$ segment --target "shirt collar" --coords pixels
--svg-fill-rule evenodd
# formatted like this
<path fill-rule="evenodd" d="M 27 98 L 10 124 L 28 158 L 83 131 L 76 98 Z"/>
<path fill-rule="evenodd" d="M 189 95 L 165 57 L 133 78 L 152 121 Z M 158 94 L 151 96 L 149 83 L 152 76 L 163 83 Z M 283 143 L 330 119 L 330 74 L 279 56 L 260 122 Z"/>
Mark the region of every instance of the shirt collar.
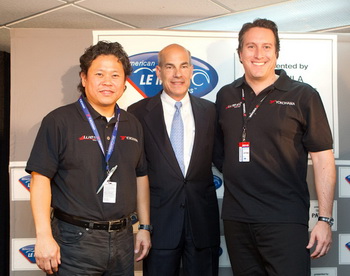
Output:
<path fill-rule="evenodd" d="M 163 90 L 160 96 L 161 96 L 161 98 L 162 102 L 173 107 L 177 101 L 172 98 Z M 189 93 L 186 93 L 186 95 L 184 97 L 180 102 L 181 102 L 183 106 L 187 105 L 191 102 L 190 101 Z"/>
<path fill-rule="evenodd" d="M 83 100 L 89 111 L 91 116 L 94 120 L 102 116 L 103 117 L 104 117 L 95 110 L 88 101 L 85 95 L 82 95 Z M 81 107 L 78 101 L 77 100 L 76 104 L 78 107 L 78 109 L 82 116 L 83 116 L 84 120 L 88 120 L 87 119 L 84 112 Z M 115 123 L 116 121 L 116 116 L 115 116 L 108 122 L 111 123 Z M 124 115 L 123 117 L 121 112 L 120 120 L 121 122 L 124 118 Z"/>
<path fill-rule="evenodd" d="M 292 80 L 287 76 L 286 72 L 282 69 L 276 69 L 275 72 L 279 77 L 275 82 L 273 85 L 275 89 L 277 89 L 283 91 L 288 91 L 290 87 L 291 83 Z M 242 85 L 247 85 L 249 86 L 245 79 L 245 75 L 242 75 L 244 76 L 240 78 L 235 81 L 234 86 L 237 88 L 244 86 Z"/>

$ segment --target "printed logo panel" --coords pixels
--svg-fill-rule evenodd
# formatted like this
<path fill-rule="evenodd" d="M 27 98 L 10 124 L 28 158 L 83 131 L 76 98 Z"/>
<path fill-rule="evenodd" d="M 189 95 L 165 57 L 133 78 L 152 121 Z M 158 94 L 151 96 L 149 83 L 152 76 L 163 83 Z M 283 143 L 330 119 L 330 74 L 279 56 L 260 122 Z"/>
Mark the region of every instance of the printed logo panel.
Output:
<path fill-rule="evenodd" d="M 335 267 L 321 267 L 317 268 L 311 268 L 311 276 L 337 276 L 337 268 Z"/>
<path fill-rule="evenodd" d="M 220 241 L 219 258 L 219 267 L 229 267 L 231 266 L 227 249 L 225 238 L 224 236 L 220 236 L 221 242 Z"/>
<path fill-rule="evenodd" d="M 36 261 L 34 255 L 34 249 L 35 245 L 33 244 L 29 245 L 28 245 L 20 248 L 19 251 L 30 263 L 36 263 Z"/>
<path fill-rule="evenodd" d="M 10 176 L 11 196 L 11 200 L 14 201 L 29 201 L 30 199 L 30 185 L 31 175 L 28 174 L 25 170 L 26 162 L 17 162 L 15 163 L 10 163 Z"/>
<path fill-rule="evenodd" d="M 214 184 L 217 190 L 218 189 L 222 186 L 222 180 L 219 176 L 215 175 L 213 176 L 214 180 Z"/>
<path fill-rule="evenodd" d="M 338 174 L 339 178 L 339 184 L 338 182 L 339 188 L 339 197 L 342 198 L 350 198 L 350 167 L 339 167 L 339 171 Z"/>
<path fill-rule="evenodd" d="M 162 90 L 162 81 L 156 77 L 156 66 L 158 63 L 158 52 L 146 52 L 130 56 L 130 61 L 134 71 L 127 81 L 145 98 L 154 96 Z M 211 92 L 216 86 L 218 82 L 218 75 L 215 69 L 210 64 L 196 57 L 192 57 L 193 70 L 193 74 L 189 91 L 193 96 L 201 97 Z"/>
<path fill-rule="evenodd" d="M 39 270 L 35 262 L 34 251 L 34 245 L 37 239 L 33 238 L 14 238 L 13 240 L 12 238 L 11 253 L 11 267 L 12 271 L 26 271 Z"/>
<path fill-rule="evenodd" d="M 30 191 L 30 187 L 31 175 L 26 175 L 22 177 L 19 180 L 20 183 L 29 191 Z"/>
<path fill-rule="evenodd" d="M 213 176 L 214 180 L 214 184 L 216 188 L 216 192 L 218 200 L 223 198 L 224 188 L 224 184 L 223 186 L 224 181 L 223 180 L 223 176 L 219 170 L 214 166 L 212 166 Z"/>
<path fill-rule="evenodd" d="M 309 219 L 309 231 L 312 231 L 317 222 L 318 222 L 319 212 L 318 200 L 310 200 Z M 332 216 L 334 219 L 335 220 L 333 225 L 331 228 L 332 231 L 337 231 L 337 225 L 338 221 L 337 216 L 337 200 L 334 200 L 333 205 L 333 209 Z"/>
<path fill-rule="evenodd" d="M 339 264 L 343 264 L 350 265 L 350 233 L 348 234 L 339 234 Z"/>

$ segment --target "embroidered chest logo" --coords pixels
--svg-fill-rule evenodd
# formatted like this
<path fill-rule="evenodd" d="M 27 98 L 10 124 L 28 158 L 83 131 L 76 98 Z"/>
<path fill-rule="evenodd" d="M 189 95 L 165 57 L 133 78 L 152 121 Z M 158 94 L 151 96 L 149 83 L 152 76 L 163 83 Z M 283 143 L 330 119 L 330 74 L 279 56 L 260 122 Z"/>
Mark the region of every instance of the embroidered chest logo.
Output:
<path fill-rule="evenodd" d="M 78 140 L 83 141 L 83 140 L 87 140 L 96 141 L 96 137 L 93 135 L 82 135 L 82 136 L 78 138 Z"/>
<path fill-rule="evenodd" d="M 135 137 L 125 136 L 120 136 L 120 137 L 122 141 L 127 140 L 133 141 L 138 143 L 138 139 L 134 138 Z"/>
<path fill-rule="evenodd" d="M 290 106 L 294 106 L 296 105 L 295 102 L 287 101 L 271 100 L 270 99 L 270 104 L 285 105 Z"/>
<path fill-rule="evenodd" d="M 241 107 L 242 106 L 242 102 L 238 102 L 240 103 L 236 103 L 226 106 L 225 110 L 226 109 L 230 109 L 232 108 L 236 109 Z"/>

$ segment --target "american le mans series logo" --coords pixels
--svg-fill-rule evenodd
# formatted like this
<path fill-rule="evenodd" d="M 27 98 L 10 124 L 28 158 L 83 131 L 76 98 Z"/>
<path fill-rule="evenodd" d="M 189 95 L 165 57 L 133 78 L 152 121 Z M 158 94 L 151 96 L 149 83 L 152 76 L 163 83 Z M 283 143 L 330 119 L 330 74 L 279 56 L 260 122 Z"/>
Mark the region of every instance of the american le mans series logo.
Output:
<path fill-rule="evenodd" d="M 157 94 L 162 88 L 161 80 L 158 79 L 156 75 L 156 66 L 158 63 L 158 52 L 146 52 L 130 56 L 130 61 L 133 68 L 133 73 L 128 79 L 129 83 L 144 97 L 151 97 Z M 218 75 L 215 69 L 208 63 L 196 57 L 192 57 L 192 62 L 194 69 L 189 91 L 193 96 L 201 97 L 211 92 L 216 86 L 218 82 Z"/>
<path fill-rule="evenodd" d="M 29 262 L 35 264 L 33 263 L 37 263 L 36 262 L 34 254 L 34 246 L 35 246 L 33 243 L 32 245 L 28 245 L 23 247 L 19 249 L 19 251 Z"/>
<path fill-rule="evenodd" d="M 345 179 L 350 185 L 350 175 L 349 175 L 345 177 Z"/>
<path fill-rule="evenodd" d="M 26 175 L 22 177 L 19 180 L 20 183 L 29 191 L 30 191 L 30 187 L 31 175 Z"/>

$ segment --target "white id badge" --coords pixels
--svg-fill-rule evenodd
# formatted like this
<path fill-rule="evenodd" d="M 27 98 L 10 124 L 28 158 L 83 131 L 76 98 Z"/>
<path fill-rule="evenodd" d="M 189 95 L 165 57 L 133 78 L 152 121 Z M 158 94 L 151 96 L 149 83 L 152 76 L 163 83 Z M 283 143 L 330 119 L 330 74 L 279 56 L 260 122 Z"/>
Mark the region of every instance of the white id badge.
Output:
<path fill-rule="evenodd" d="M 250 162 L 250 142 L 240 142 L 239 145 L 239 162 Z"/>
<path fill-rule="evenodd" d="M 103 189 L 103 203 L 116 203 L 117 184 L 117 183 L 118 182 L 107 181 L 104 186 Z"/>

